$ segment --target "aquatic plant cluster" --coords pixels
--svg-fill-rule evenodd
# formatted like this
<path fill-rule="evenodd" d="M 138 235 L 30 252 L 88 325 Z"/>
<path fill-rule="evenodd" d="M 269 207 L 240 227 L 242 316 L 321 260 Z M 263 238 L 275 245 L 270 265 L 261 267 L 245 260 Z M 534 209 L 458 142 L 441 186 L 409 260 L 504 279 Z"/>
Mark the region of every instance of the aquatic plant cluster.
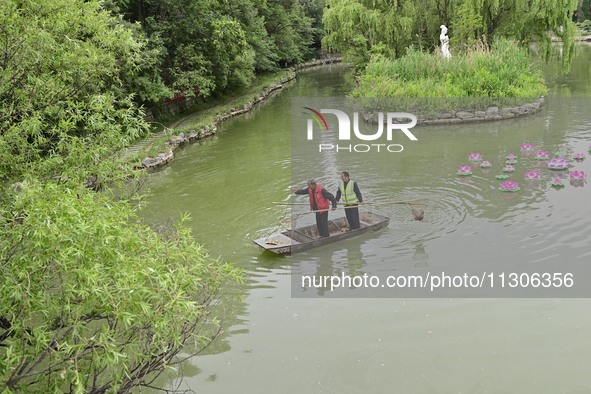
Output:
<path fill-rule="evenodd" d="M 522 189 L 518 180 L 509 178 L 516 177 L 517 166 L 521 161 L 524 171 L 523 180 L 526 185 L 533 186 L 540 184 L 544 181 L 553 188 L 558 189 L 565 188 L 567 181 L 573 187 L 581 187 L 585 184 L 587 175 L 584 170 L 574 169 L 575 163 L 580 163 L 584 161 L 587 155 L 581 151 L 570 156 L 566 151 L 561 150 L 549 151 L 537 148 L 529 143 L 525 143 L 520 146 L 520 157 L 512 152 L 505 155 L 499 155 L 499 160 L 501 172 L 495 175 L 495 179 L 499 181 L 498 190 L 504 192 L 516 192 Z M 473 175 L 473 168 L 480 167 L 483 174 L 487 174 L 494 166 L 491 161 L 487 160 L 481 152 L 470 152 L 467 157 L 469 165 L 462 164 L 457 167 L 457 175 L 465 177 Z M 591 155 L 591 146 L 589 146 L 587 154 Z"/>

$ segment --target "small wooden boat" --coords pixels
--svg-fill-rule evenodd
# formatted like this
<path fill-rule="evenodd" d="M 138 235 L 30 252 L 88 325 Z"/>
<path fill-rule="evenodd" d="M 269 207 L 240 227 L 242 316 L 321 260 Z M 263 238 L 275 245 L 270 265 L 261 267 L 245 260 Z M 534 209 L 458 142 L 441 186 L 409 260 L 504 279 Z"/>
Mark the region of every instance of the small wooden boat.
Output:
<path fill-rule="evenodd" d="M 329 237 L 321 237 L 319 236 L 316 224 L 306 226 L 294 229 L 272 234 L 267 237 L 257 239 L 252 241 L 257 245 L 264 249 L 280 255 L 288 255 L 357 236 L 363 234 L 380 229 L 388 225 L 389 221 L 388 217 L 370 212 L 359 212 L 361 228 L 353 230 L 349 229 L 347 221 L 345 217 L 329 220 Z"/>

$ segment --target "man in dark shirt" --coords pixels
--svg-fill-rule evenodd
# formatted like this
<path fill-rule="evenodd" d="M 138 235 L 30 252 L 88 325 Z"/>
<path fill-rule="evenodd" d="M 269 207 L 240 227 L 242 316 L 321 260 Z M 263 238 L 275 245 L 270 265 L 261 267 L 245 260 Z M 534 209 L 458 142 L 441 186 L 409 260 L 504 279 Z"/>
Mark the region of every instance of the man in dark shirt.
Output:
<path fill-rule="evenodd" d="M 345 214 L 351 230 L 360 228 L 360 221 L 359 217 L 358 204 L 363 202 L 361 193 L 356 182 L 350 179 L 349 173 L 347 171 L 343 171 L 341 175 L 341 181 L 338 189 L 336 193 L 336 201 L 338 202 L 342 196 L 345 209 Z"/>
<path fill-rule="evenodd" d="M 330 206 L 329 203 L 332 203 L 332 210 L 336 209 L 336 201 L 334 196 L 321 185 L 316 183 L 315 179 L 310 179 L 308 182 L 308 187 L 304 189 L 292 189 L 293 192 L 298 195 L 302 195 L 309 194 L 310 205 L 311 211 L 321 211 L 316 213 L 316 222 L 319 234 L 322 237 L 329 237 L 328 222 L 328 210 Z"/>

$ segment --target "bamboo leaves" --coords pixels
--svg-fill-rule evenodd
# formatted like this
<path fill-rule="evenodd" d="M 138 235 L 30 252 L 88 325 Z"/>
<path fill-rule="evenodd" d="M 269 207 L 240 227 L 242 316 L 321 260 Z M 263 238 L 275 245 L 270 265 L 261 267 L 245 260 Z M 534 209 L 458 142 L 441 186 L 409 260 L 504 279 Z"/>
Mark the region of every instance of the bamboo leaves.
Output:
<path fill-rule="evenodd" d="M 185 230 L 180 231 L 178 238 L 164 241 L 150 229 L 138 223 L 130 206 L 123 202 L 113 203 L 105 196 L 87 191 L 68 193 L 61 185 L 31 182 L 11 200 L 10 210 L 21 212 L 24 218 L 21 224 L 5 224 L 0 242 L 0 275 L 2 282 L 0 289 L 0 316 L 10 323 L 10 330 L 0 329 L 0 387 L 9 387 L 14 390 L 27 386 L 31 391 L 35 388 L 58 387 L 64 383 L 82 384 L 86 391 L 105 385 L 110 388 L 131 383 L 129 379 L 141 379 L 156 361 L 170 363 L 183 344 L 196 340 L 205 334 L 193 331 L 191 323 L 207 319 L 212 292 L 226 280 L 236 276 L 236 272 L 227 265 L 211 261 Z M 112 378 L 121 369 L 128 370 L 128 377 Z M 37 361 L 51 370 L 37 369 Z M 81 380 L 80 376 L 92 376 L 90 381 Z M 134 370 L 134 366 L 143 366 L 146 370 Z"/>
<path fill-rule="evenodd" d="M 140 222 L 130 200 L 118 192 L 116 200 L 108 187 L 132 173 L 113 153 L 146 132 L 146 125 L 124 80 L 144 62 L 144 43 L 130 27 L 103 10 L 97 1 L 48 0 L 41 2 L 0 1 L 0 43 L 4 51 L 0 71 L 0 286 L 0 392 L 124 392 L 141 383 L 146 376 L 176 362 L 175 356 L 186 343 L 206 344 L 200 338 L 212 338 L 217 330 L 199 332 L 202 322 L 209 321 L 210 307 L 216 302 L 215 293 L 222 284 L 239 276 L 234 269 L 207 256 L 182 226 L 165 239 Z M 222 50 L 246 57 L 244 32 L 234 20 L 221 20 L 216 37 Z M 102 192 L 89 191 L 86 185 L 91 177 Z"/>

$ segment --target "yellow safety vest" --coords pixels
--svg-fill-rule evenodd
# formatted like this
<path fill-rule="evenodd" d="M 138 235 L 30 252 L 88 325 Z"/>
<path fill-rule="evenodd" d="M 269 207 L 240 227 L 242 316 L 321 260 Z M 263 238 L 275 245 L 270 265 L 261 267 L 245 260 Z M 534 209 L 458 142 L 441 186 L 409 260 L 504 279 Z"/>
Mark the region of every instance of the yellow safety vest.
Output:
<path fill-rule="evenodd" d="M 349 180 L 346 189 L 343 181 L 340 182 L 339 190 L 341 191 L 341 195 L 343 200 L 343 203 L 346 205 L 355 204 L 359 203 L 359 199 L 357 197 L 356 193 L 354 192 L 354 188 L 355 182 L 351 180 Z"/>

